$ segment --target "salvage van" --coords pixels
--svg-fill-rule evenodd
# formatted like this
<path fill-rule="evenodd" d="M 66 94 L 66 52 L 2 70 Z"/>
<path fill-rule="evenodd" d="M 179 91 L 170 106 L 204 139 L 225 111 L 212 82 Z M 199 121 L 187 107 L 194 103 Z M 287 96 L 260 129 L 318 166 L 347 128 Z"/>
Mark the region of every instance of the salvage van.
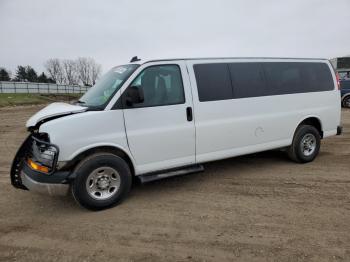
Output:
<path fill-rule="evenodd" d="M 113 206 L 120 202 L 130 190 L 133 179 L 137 178 L 143 183 L 167 177 L 202 171 L 205 162 L 274 149 L 283 149 L 294 162 L 303 163 L 313 161 L 319 152 L 322 139 L 341 133 L 340 93 L 335 72 L 327 59 L 261 58 L 205 58 L 200 59 L 182 59 L 156 60 L 141 62 L 138 58 L 127 64 L 114 67 L 107 73 L 74 104 L 53 103 L 35 114 L 26 123 L 29 134 L 16 154 L 11 171 L 11 182 L 14 187 L 31 191 L 53 195 L 65 195 L 71 192 L 77 202 L 88 209 L 97 210 Z"/>

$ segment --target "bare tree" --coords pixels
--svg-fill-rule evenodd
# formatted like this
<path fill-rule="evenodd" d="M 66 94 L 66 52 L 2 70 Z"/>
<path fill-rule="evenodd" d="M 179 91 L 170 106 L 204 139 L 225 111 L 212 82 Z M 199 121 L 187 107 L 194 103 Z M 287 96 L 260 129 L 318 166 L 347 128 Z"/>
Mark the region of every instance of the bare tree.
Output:
<path fill-rule="evenodd" d="M 47 60 L 45 64 L 45 67 L 51 79 L 52 79 L 57 83 L 61 84 L 64 83 L 64 75 L 62 65 L 60 60 L 56 58 L 52 58 L 52 59 Z"/>
<path fill-rule="evenodd" d="M 95 60 L 92 60 L 93 64 L 92 62 L 92 69 L 91 76 L 92 84 L 95 85 L 96 81 L 99 77 L 101 73 L 102 69 L 102 66 L 94 61 Z"/>
<path fill-rule="evenodd" d="M 71 85 L 81 84 L 85 86 L 90 86 L 94 85 L 101 73 L 101 65 L 95 62 L 94 58 L 80 57 L 75 60 L 69 59 L 59 60 L 61 59 L 54 58 L 47 60 L 45 64 L 45 67 L 51 79 L 58 83 L 62 84 L 63 83 Z"/>
<path fill-rule="evenodd" d="M 93 58 L 79 57 L 77 60 L 77 71 L 79 75 L 79 78 L 83 85 L 87 86 L 91 86 L 94 85 L 101 72 L 101 65 L 96 63 L 94 59 Z"/>
<path fill-rule="evenodd" d="M 79 79 L 85 87 L 90 85 L 90 73 L 91 69 L 90 68 L 89 60 L 88 58 L 80 57 L 77 60 L 77 70 L 79 77 Z"/>
<path fill-rule="evenodd" d="M 61 61 L 65 82 L 66 84 L 73 85 L 77 85 L 79 82 L 79 80 L 77 68 L 77 62 L 74 60 L 69 59 L 65 59 Z"/>

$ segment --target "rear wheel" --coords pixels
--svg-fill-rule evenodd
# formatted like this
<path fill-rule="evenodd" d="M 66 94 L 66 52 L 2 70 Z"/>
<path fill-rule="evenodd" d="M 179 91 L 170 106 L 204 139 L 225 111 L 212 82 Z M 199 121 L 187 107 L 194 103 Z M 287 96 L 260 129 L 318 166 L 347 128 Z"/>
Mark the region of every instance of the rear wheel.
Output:
<path fill-rule="evenodd" d="M 350 108 L 350 96 L 348 96 L 344 98 L 342 102 L 343 107 Z"/>
<path fill-rule="evenodd" d="M 126 196 L 130 189 L 132 181 L 132 176 L 128 165 L 121 157 L 108 153 L 99 153 L 86 158 L 75 168 L 76 178 L 73 182 L 72 187 L 72 194 L 77 202 L 84 207 L 93 210 L 99 210 L 111 207 L 117 204 Z"/>
<path fill-rule="evenodd" d="M 313 161 L 318 154 L 319 153 L 320 145 L 321 138 L 318 130 L 314 127 L 310 125 L 300 125 L 296 131 L 294 136 L 292 145 L 289 147 L 288 152 L 289 157 L 295 162 L 304 163 Z"/>

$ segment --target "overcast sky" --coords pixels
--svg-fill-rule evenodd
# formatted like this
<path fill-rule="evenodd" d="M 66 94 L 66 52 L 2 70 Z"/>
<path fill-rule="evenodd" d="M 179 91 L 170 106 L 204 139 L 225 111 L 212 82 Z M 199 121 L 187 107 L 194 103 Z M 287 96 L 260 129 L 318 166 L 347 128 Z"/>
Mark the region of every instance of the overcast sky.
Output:
<path fill-rule="evenodd" d="M 132 56 L 137 55 L 143 59 L 152 58 L 185 57 L 259 56 L 302 57 L 323 57 L 328 58 L 350 54 L 350 0 L 193 0 L 94 0 L 0 0 L 0 66 L 8 68 L 14 72 L 17 65 L 31 65 L 39 71 L 43 70 L 43 62 L 49 58 L 76 58 L 80 56 L 92 57 L 103 66 L 103 72 L 113 66 L 129 62 Z"/>

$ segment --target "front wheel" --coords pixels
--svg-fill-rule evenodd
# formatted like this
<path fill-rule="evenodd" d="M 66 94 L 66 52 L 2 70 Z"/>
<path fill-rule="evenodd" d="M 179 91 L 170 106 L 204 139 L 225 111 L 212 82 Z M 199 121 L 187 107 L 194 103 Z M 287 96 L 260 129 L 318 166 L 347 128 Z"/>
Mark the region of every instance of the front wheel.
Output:
<path fill-rule="evenodd" d="M 314 127 L 310 125 L 301 125 L 296 131 L 293 140 L 292 144 L 288 150 L 288 155 L 293 161 L 301 163 L 305 163 L 313 161 L 318 154 L 319 153 L 320 145 L 321 138 L 318 130 Z"/>
<path fill-rule="evenodd" d="M 75 169 L 76 177 L 72 184 L 72 192 L 73 196 L 78 203 L 84 207 L 93 210 L 99 210 L 111 207 L 119 203 L 126 195 L 129 191 L 132 183 L 132 176 L 128 164 L 121 158 L 115 155 L 108 153 L 99 153 L 88 157 L 78 164 L 77 168 Z"/>

